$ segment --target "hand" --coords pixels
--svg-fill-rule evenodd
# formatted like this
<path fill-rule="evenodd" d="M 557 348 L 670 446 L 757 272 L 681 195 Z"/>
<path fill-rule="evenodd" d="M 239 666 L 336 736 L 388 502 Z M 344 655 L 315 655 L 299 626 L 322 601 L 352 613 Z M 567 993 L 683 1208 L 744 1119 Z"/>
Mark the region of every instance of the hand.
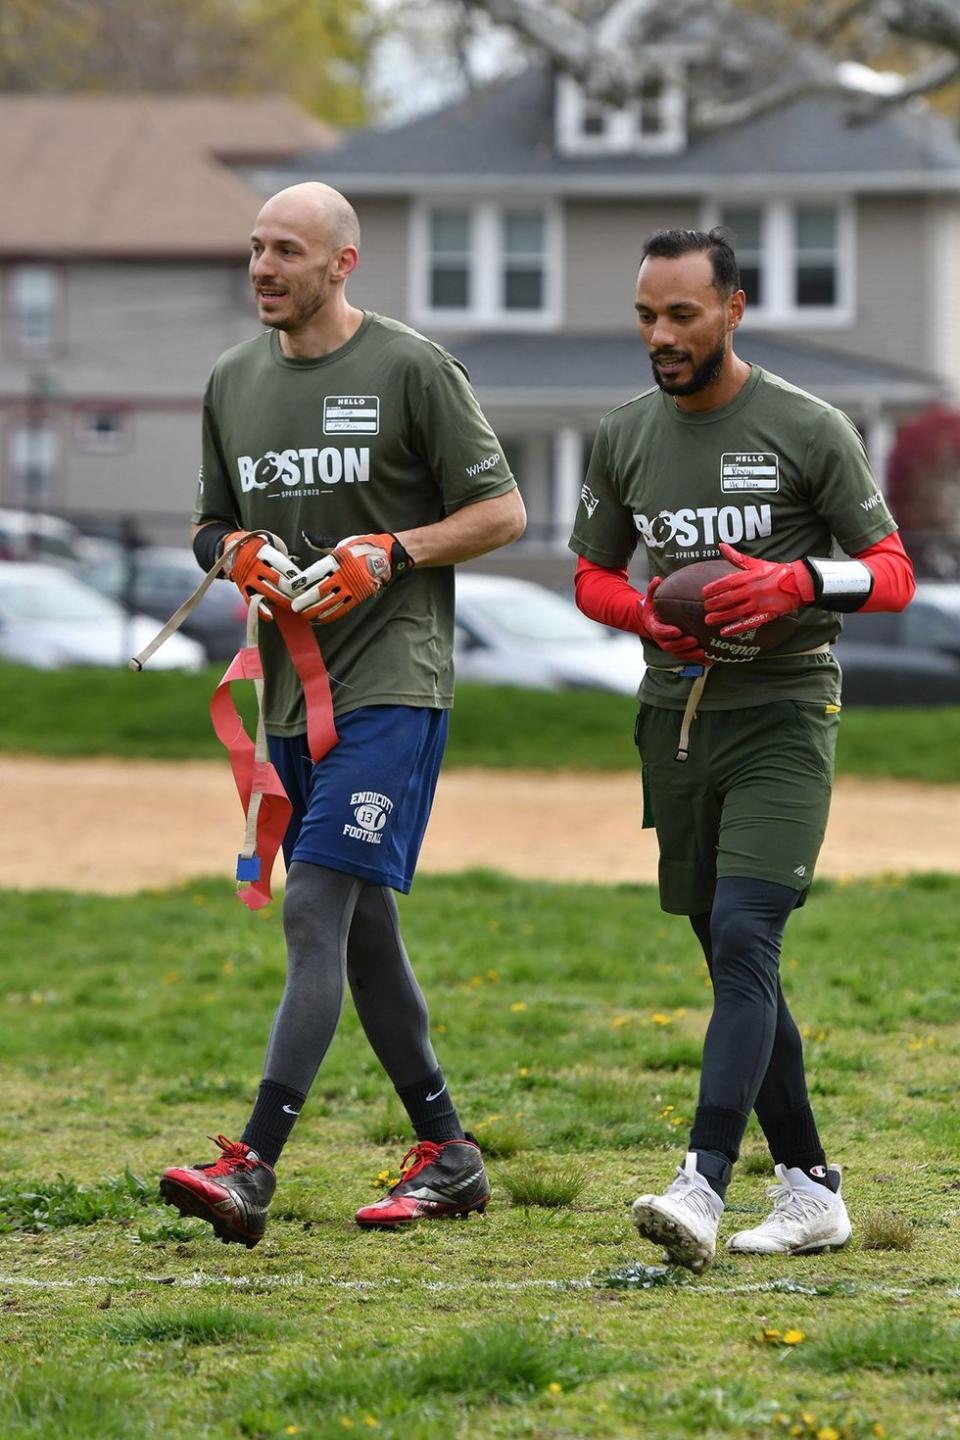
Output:
<path fill-rule="evenodd" d="M 293 593 L 292 583 L 301 573 L 298 566 L 288 556 L 282 541 L 267 532 L 252 532 L 237 530 L 225 536 L 222 545 L 222 554 L 226 555 L 233 545 L 238 547 L 227 557 L 224 567 L 224 575 L 235 582 L 246 603 L 256 596 L 261 616 L 270 619 L 269 608 L 263 603 L 263 599 L 290 609 Z"/>
<path fill-rule="evenodd" d="M 343 617 L 363 601 L 372 597 L 393 580 L 413 567 L 414 561 L 393 533 L 380 533 L 351 537 L 339 541 L 331 553 L 304 570 L 291 608 L 305 619 L 320 624 L 330 623 Z"/>
<path fill-rule="evenodd" d="M 802 560 L 790 562 L 767 561 L 747 556 L 728 544 L 720 543 L 721 556 L 738 567 L 740 573 L 713 581 L 703 588 L 706 625 L 720 628 L 722 636 L 735 636 L 756 628 L 779 616 L 794 612 L 814 599 L 813 580 Z"/>
<path fill-rule="evenodd" d="M 644 596 L 640 598 L 640 617 L 643 635 L 663 650 L 686 662 L 704 662 L 707 657 L 698 639 L 685 633 L 679 629 L 660 620 L 657 614 L 654 601 L 655 593 L 662 581 L 662 577 L 654 577 L 650 582 Z"/>

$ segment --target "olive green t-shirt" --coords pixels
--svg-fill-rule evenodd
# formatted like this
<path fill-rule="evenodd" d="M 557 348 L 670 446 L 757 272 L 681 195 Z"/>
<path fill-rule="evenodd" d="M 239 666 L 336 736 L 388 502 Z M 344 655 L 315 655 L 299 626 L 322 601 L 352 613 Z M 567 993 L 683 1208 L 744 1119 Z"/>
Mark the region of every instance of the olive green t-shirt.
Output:
<path fill-rule="evenodd" d="M 606 568 L 625 568 L 640 541 L 645 545 L 651 576 L 665 576 L 690 563 L 719 557 L 720 541 L 761 559 L 780 560 L 858 553 L 897 529 L 878 488 L 857 430 L 841 411 L 755 366 L 744 385 L 729 405 L 706 412 L 684 412 L 667 393 L 653 388 L 602 417 L 569 544 L 576 553 Z M 774 650 L 746 664 L 714 664 L 699 708 L 727 709 L 786 699 L 835 702 L 839 699 L 839 668 L 831 653 L 782 658 L 835 640 L 842 624 L 839 613 L 807 606 L 799 612 L 795 631 Z M 682 709 L 691 683 L 671 671 L 676 659 L 644 639 L 647 670 L 639 692 L 646 703 Z"/>
<path fill-rule="evenodd" d="M 269 331 L 226 352 L 215 364 L 204 399 L 203 459 L 193 523 L 219 519 L 279 536 L 304 565 L 321 557 L 304 542 L 303 531 L 334 540 L 351 535 L 407 530 L 436 522 L 465 505 L 492 498 L 516 487 L 499 442 L 482 413 L 463 366 L 441 347 L 398 322 L 367 311 L 357 333 L 337 351 L 317 359 L 295 360 L 283 356 L 276 331 Z M 452 704 L 453 567 L 416 568 L 338 621 L 313 628 L 330 676 L 336 714 L 374 703 L 446 708 Z M 265 682 L 264 717 L 268 734 L 295 735 L 307 728 L 301 686 L 276 625 L 259 627 Z"/>

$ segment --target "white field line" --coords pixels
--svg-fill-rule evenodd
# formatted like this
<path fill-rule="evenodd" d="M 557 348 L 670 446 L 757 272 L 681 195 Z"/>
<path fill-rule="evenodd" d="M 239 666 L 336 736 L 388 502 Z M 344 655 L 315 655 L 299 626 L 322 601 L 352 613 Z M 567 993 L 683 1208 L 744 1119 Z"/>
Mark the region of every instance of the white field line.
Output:
<path fill-rule="evenodd" d="M 463 1293 L 482 1291 L 510 1293 L 533 1291 L 581 1291 L 605 1288 L 685 1290 L 692 1294 L 728 1296 L 755 1293 L 779 1293 L 851 1300 L 861 1294 L 901 1299 L 931 1289 L 927 1286 L 890 1286 L 852 1281 L 849 1295 L 839 1292 L 832 1297 L 814 1285 L 780 1279 L 724 1285 L 692 1280 L 675 1284 L 626 1287 L 603 1287 L 594 1276 L 565 1279 L 490 1280 L 463 1283 L 388 1277 L 378 1280 L 343 1280 L 330 1277 L 305 1277 L 302 1272 L 280 1275 L 223 1276 L 197 1271 L 185 1276 L 102 1276 L 94 1275 L 60 1279 L 34 1277 L 27 1275 L 0 1275 L 0 1286 L 41 1291 L 67 1290 L 84 1288 L 129 1289 L 149 1284 L 163 1285 L 173 1289 L 272 1289 L 310 1287 L 353 1292 L 418 1288 L 426 1292 Z M 960 1298 L 960 1285 L 937 1292 L 948 1298 Z"/>

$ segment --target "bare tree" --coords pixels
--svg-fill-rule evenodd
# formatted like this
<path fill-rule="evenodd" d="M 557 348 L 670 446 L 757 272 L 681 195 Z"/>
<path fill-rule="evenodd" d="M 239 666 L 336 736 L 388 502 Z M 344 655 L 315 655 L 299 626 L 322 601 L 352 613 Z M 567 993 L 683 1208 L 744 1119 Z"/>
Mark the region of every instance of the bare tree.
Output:
<path fill-rule="evenodd" d="M 459 0 L 513 32 L 530 51 L 546 56 L 562 71 L 577 79 L 592 99 L 620 106 L 639 93 L 650 60 L 649 46 L 674 47 L 699 60 L 689 92 L 688 120 L 693 131 L 710 130 L 751 119 L 799 98 L 818 95 L 840 96 L 850 102 L 851 118 L 868 118 L 882 108 L 939 91 L 960 78 L 960 5 L 954 0 L 772 0 L 612 0 L 597 18 L 596 8 L 571 0 Z M 887 65 L 893 53 L 900 73 L 869 68 L 878 60 Z"/>

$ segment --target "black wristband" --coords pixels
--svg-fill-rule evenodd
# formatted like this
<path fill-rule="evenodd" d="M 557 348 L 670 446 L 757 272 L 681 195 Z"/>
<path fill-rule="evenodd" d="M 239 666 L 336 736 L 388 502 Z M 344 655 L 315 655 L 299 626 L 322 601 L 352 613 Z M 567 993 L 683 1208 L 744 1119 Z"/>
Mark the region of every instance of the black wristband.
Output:
<path fill-rule="evenodd" d="M 220 557 L 220 547 L 225 537 L 236 529 L 236 525 L 221 521 L 213 521 L 203 526 L 193 537 L 193 552 L 201 569 L 208 572 Z"/>
<path fill-rule="evenodd" d="M 393 542 L 390 552 L 391 578 L 396 579 L 415 567 L 415 562 L 395 535 L 391 535 Z"/>

